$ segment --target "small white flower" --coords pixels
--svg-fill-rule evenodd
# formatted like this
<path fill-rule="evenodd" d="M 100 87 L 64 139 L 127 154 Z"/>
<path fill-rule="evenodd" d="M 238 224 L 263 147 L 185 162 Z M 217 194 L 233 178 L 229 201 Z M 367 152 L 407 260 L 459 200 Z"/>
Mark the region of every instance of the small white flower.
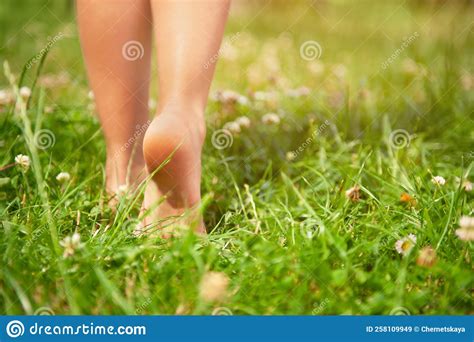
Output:
<path fill-rule="evenodd" d="M 61 172 L 56 176 L 56 180 L 61 183 L 64 183 L 70 180 L 70 174 L 67 172 Z"/>
<path fill-rule="evenodd" d="M 241 128 L 239 124 L 239 123 L 232 121 L 227 123 L 222 127 L 225 129 L 231 132 L 232 133 L 239 133 L 241 132 Z"/>
<path fill-rule="evenodd" d="M 60 243 L 60 244 L 64 249 L 63 257 L 67 258 L 68 257 L 73 255 L 75 251 L 76 250 L 82 247 L 82 245 L 80 241 L 80 236 L 76 231 L 72 236 L 68 236 L 63 239 Z"/>
<path fill-rule="evenodd" d="M 462 189 L 463 187 L 464 191 L 468 192 L 472 191 L 473 187 L 473 185 L 470 181 L 466 180 L 462 183 Z"/>
<path fill-rule="evenodd" d="M 234 91 L 230 90 L 220 90 L 222 91 L 217 91 L 214 95 L 215 100 L 224 104 L 230 104 L 237 103 L 242 95 Z"/>
<path fill-rule="evenodd" d="M 413 234 L 409 234 L 408 236 L 403 238 L 399 240 L 395 243 L 395 247 L 396 251 L 400 254 L 405 255 L 409 254 L 409 253 L 416 244 L 417 239 L 415 235 Z"/>
<path fill-rule="evenodd" d="M 347 71 L 347 69 L 343 64 L 339 64 L 335 66 L 332 69 L 333 74 L 340 79 L 344 79 L 346 75 Z"/>
<path fill-rule="evenodd" d="M 474 241 L 474 217 L 466 216 L 462 216 L 460 219 L 459 224 L 460 228 L 455 231 L 455 233 L 458 237 L 460 239 L 464 241 Z"/>
<path fill-rule="evenodd" d="M 460 220 L 459 224 L 462 229 L 474 229 L 474 217 L 466 216 L 462 216 L 460 219 Z"/>
<path fill-rule="evenodd" d="M 280 118 L 277 114 L 273 113 L 267 113 L 269 114 L 265 114 L 262 118 L 262 122 L 267 125 L 278 125 L 280 122 Z"/>
<path fill-rule="evenodd" d="M 0 105 L 7 105 L 12 103 L 13 101 L 13 97 L 10 91 L 6 90 L 0 90 Z"/>
<path fill-rule="evenodd" d="M 118 196 L 122 196 L 126 194 L 128 191 L 128 186 L 125 184 L 121 184 L 123 185 L 119 185 L 117 189 L 117 194 Z"/>
<path fill-rule="evenodd" d="M 27 171 L 29 169 L 30 165 L 30 158 L 26 155 L 20 154 L 15 157 L 15 163 L 21 167 L 24 171 Z"/>
<path fill-rule="evenodd" d="M 241 116 L 236 119 L 235 122 L 241 126 L 239 127 L 249 128 L 251 124 L 251 123 L 250 119 L 246 116 Z"/>
<path fill-rule="evenodd" d="M 91 89 L 88 93 L 88 97 L 91 101 L 94 100 L 95 96 L 93 91 Z"/>
<path fill-rule="evenodd" d="M 436 185 L 441 186 L 445 185 L 446 181 L 442 176 L 436 176 L 432 178 L 432 183 Z"/>
<path fill-rule="evenodd" d="M 275 102 L 278 98 L 278 93 L 274 91 L 264 92 L 266 91 L 257 91 L 252 94 L 252 95 L 255 100 L 258 101 L 266 102 L 271 103 Z"/>
<path fill-rule="evenodd" d="M 244 105 L 245 106 L 249 105 L 249 99 L 245 96 L 241 95 L 240 94 L 237 100 L 237 101 L 240 105 Z"/>
<path fill-rule="evenodd" d="M 295 89 L 289 89 L 285 92 L 287 96 L 296 98 L 309 95 L 310 93 L 310 89 L 306 87 L 303 86 Z"/>
<path fill-rule="evenodd" d="M 29 98 L 31 95 L 31 89 L 28 87 L 24 86 L 20 88 L 19 91 L 20 96 L 25 100 Z"/>

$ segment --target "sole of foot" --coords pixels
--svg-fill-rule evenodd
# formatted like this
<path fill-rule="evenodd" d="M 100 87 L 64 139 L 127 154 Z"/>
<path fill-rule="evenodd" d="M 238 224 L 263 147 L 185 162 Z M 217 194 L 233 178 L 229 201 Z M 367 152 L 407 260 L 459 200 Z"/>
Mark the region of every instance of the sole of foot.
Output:
<path fill-rule="evenodd" d="M 166 236 L 173 235 L 174 230 L 178 231 L 180 227 L 188 227 L 199 233 L 206 233 L 202 218 L 199 212 L 199 207 L 201 199 L 200 189 L 201 177 L 201 154 L 205 133 L 203 114 L 186 108 L 164 110 L 152 121 L 145 135 L 143 146 L 143 152 L 148 172 L 153 176 L 146 189 L 142 210 L 147 214 L 143 222 L 143 227 L 146 232 L 148 227 L 157 227 L 151 230 L 161 231 Z"/>

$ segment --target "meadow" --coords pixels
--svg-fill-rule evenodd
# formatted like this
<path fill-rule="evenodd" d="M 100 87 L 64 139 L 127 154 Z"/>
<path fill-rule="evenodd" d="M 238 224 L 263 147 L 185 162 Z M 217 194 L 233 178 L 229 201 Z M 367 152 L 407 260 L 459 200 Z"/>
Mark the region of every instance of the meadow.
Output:
<path fill-rule="evenodd" d="M 0 313 L 7 314 L 206 314 L 225 315 L 440 314 L 455 315 L 474 314 L 473 298 L 474 172 L 474 52 L 472 22 L 474 7 L 465 1 L 234 1 L 207 109 L 207 135 L 203 158 L 202 209 L 208 233 L 204 238 L 190 233 L 170 240 L 132 234 L 139 219 L 140 191 L 124 193 L 115 212 L 109 208 L 104 187 L 105 147 L 85 74 L 72 3 L 60 0 L 31 2 L 7 0 L 0 5 L 0 258 Z M 160 97 L 155 82 L 151 87 L 150 116 Z"/>

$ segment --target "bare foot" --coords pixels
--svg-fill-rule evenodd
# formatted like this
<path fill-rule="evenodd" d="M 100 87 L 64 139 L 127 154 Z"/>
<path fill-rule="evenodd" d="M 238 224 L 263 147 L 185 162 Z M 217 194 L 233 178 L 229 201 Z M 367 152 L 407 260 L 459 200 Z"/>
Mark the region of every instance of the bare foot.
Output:
<path fill-rule="evenodd" d="M 144 221 L 145 229 L 149 226 L 154 226 L 159 230 L 164 230 L 168 233 L 177 227 L 184 226 L 192 227 L 196 232 L 204 233 L 205 229 L 202 218 L 198 211 L 201 199 L 200 189 L 201 177 L 201 152 L 205 134 L 205 127 L 203 113 L 189 108 L 175 106 L 171 108 L 166 108 L 152 121 L 145 135 L 143 146 L 144 157 L 149 173 L 154 175 L 145 192 L 145 197 L 142 210 L 151 211 Z"/>

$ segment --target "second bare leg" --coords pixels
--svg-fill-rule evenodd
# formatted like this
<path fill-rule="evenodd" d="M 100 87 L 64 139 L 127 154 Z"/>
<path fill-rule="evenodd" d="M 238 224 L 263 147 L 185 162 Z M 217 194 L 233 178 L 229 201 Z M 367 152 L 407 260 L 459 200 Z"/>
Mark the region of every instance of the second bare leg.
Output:
<path fill-rule="evenodd" d="M 149 0 L 77 0 L 77 11 L 81 43 L 91 86 L 95 95 L 95 100 L 105 138 L 107 154 L 106 167 L 106 188 L 111 193 L 116 193 L 120 186 L 139 181 L 140 176 L 144 176 L 144 158 L 141 150 L 144 132 L 148 122 L 148 99 L 150 72 L 151 40 L 151 10 Z M 130 166 L 131 174 L 127 180 L 127 172 Z"/>
<path fill-rule="evenodd" d="M 201 151 L 205 135 L 204 111 L 219 49 L 229 9 L 229 0 L 201 0 L 190 1 L 152 0 L 152 10 L 157 46 L 160 98 L 157 115 L 146 132 L 144 143 L 144 156 L 149 172 L 153 172 L 172 154 L 170 162 L 155 174 L 153 180 L 158 191 L 147 190 L 144 206 L 149 207 L 160 195 L 167 198 L 145 223 L 149 223 L 173 215 L 179 215 L 188 209 L 196 207 L 201 201 L 200 187 L 201 179 Z M 197 231 L 205 231 L 202 219 L 194 217 L 198 222 Z"/>

